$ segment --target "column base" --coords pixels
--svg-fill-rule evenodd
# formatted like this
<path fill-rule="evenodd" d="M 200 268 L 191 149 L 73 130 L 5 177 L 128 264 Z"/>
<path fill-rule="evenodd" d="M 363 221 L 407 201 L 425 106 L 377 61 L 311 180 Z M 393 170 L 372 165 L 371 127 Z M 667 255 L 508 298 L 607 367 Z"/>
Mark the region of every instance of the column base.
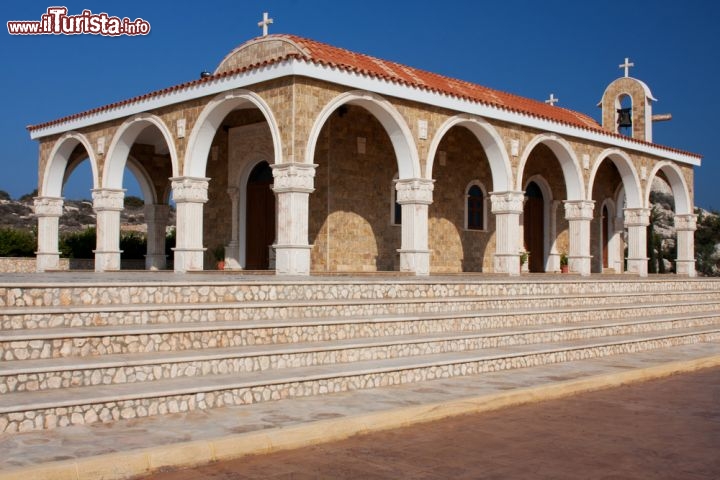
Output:
<path fill-rule="evenodd" d="M 188 248 L 174 248 L 174 272 L 179 273 L 184 273 L 188 271 L 202 271 L 204 268 L 204 258 L 205 248 L 196 249 Z"/>
<path fill-rule="evenodd" d="M 627 258 L 627 269 L 626 273 L 635 274 L 641 277 L 648 277 L 648 258 L 633 259 Z"/>
<path fill-rule="evenodd" d="M 696 275 L 695 260 L 676 260 L 675 265 L 676 263 L 676 275 L 683 275 L 691 277 L 695 277 Z"/>
<path fill-rule="evenodd" d="M 400 255 L 400 272 L 411 272 L 419 276 L 427 276 L 430 272 L 430 250 L 408 250 L 398 249 L 397 251 Z"/>
<path fill-rule="evenodd" d="M 151 255 L 145 255 L 145 266 L 146 270 L 150 270 L 154 271 L 161 270 L 165 270 L 167 267 L 167 256 L 164 254 L 155 254 Z"/>
<path fill-rule="evenodd" d="M 121 255 L 122 251 L 101 251 L 95 250 L 95 272 L 118 271 L 121 269 Z"/>
<path fill-rule="evenodd" d="M 36 252 L 36 272 L 42 272 L 50 270 L 59 270 L 59 265 L 60 253 L 40 252 Z"/>
<path fill-rule="evenodd" d="M 579 274 L 583 276 L 589 276 L 591 273 L 591 256 L 568 256 L 568 262 L 569 272 L 572 273 Z"/>
<path fill-rule="evenodd" d="M 273 245 L 275 253 L 275 267 L 276 275 L 287 275 L 310 276 L 310 263 L 311 245 Z"/>
<path fill-rule="evenodd" d="M 520 258 L 519 254 L 503 254 L 495 253 L 493 260 L 493 269 L 494 273 L 503 273 L 512 276 L 519 276 L 521 271 Z"/>

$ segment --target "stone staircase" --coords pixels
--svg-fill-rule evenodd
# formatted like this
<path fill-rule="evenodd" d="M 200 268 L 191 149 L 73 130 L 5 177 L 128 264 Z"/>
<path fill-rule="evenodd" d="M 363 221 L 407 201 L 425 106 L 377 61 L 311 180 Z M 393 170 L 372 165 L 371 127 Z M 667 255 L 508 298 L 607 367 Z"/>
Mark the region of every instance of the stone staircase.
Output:
<path fill-rule="evenodd" d="M 514 279 L 442 277 L 419 280 L 405 277 L 312 279 L 292 282 L 269 278 L 237 280 L 202 278 L 189 282 L 144 281 L 142 275 L 133 283 L 68 283 L 0 284 L 0 432 L 10 433 L 149 416 L 466 375 L 710 341 L 720 341 L 720 281 L 671 277 L 647 280 L 616 278 L 588 279 L 554 276 Z"/>

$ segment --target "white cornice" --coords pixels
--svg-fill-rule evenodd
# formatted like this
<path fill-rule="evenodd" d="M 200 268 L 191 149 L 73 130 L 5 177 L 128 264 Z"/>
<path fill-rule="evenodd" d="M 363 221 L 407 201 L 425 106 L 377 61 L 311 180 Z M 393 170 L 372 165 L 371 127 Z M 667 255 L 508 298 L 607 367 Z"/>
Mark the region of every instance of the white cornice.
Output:
<path fill-rule="evenodd" d="M 629 150 L 645 153 L 682 163 L 699 166 L 701 162 L 698 157 L 648 144 L 640 143 L 598 131 L 591 131 L 583 128 L 475 102 L 450 95 L 424 89 L 331 66 L 323 65 L 300 59 L 290 59 L 274 64 L 256 68 L 250 71 L 191 85 L 130 103 L 102 110 L 31 131 L 30 136 L 34 139 L 74 130 L 108 121 L 126 117 L 205 96 L 214 95 L 222 92 L 292 75 L 303 76 L 402 99 L 524 126 L 561 135 L 584 139 Z"/>

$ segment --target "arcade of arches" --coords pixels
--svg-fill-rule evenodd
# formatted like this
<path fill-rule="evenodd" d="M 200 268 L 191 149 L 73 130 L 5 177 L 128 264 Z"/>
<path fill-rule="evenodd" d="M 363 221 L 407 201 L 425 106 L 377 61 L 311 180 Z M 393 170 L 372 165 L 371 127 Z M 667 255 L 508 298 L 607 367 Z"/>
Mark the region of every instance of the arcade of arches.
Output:
<path fill-rule="evenodd" d="M 37 271 L 53 270 L 58 264 L 58 220 L 63 211 L 62 184 L 79 160 L 89 159 L 93 175 L 93 204 L 97 214 L 96 272 L 120 269 L 119 222 L 124 200 L 123 173 L 127 167 L 138 179 L 145 203 L 148 242 L 147 269 L 166 269 L 164 241 L 170 202 L 178 208 L 173 267 L 178 272 L 215 268 L 212 252 L 220 251 L 226 270 L 274 270 L 279 274 L 304 275 L 327 272 L 407 271 L 418 275 L 455 272 L 556 272 L 567 257 L 570 271 L 584 275 L 600 272 L 647 274 L 646 233 L 649 222 L 651 181 L 657 177 L 669 183 L 674 198 L 677 239 L 676 273 L 694 276 L 693 167 L 700 164 L 700 156 L 651 143 L 649 114 L 653 98 L 644 82 L 625 76 L 610 84 L 603 96 L 603 125 L 580 113 L 549 104 L 509 95 L 289 35 L 270 35 L 251 40 L 232 51 L 209 77 L 29 128 L 32 137 L 40 142 L 38 198 L 34 201 L 39 233 Z M 632 99 L 632 120 L 640 126 L 630 138 L 618 134 L 616 107 Z"/>

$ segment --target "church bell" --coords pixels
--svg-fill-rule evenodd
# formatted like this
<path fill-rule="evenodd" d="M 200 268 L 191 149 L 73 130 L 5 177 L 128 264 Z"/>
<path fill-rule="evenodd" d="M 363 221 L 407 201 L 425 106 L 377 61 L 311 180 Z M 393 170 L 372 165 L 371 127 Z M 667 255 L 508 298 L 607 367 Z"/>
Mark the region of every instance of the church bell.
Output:
<path fill-rule="evenodd" d="M 617 125 L 621 128 L 625 127 L 630 128 L 632 127 L 631 108 L 623 108 L 617 110 L 618 116 Z"/>

